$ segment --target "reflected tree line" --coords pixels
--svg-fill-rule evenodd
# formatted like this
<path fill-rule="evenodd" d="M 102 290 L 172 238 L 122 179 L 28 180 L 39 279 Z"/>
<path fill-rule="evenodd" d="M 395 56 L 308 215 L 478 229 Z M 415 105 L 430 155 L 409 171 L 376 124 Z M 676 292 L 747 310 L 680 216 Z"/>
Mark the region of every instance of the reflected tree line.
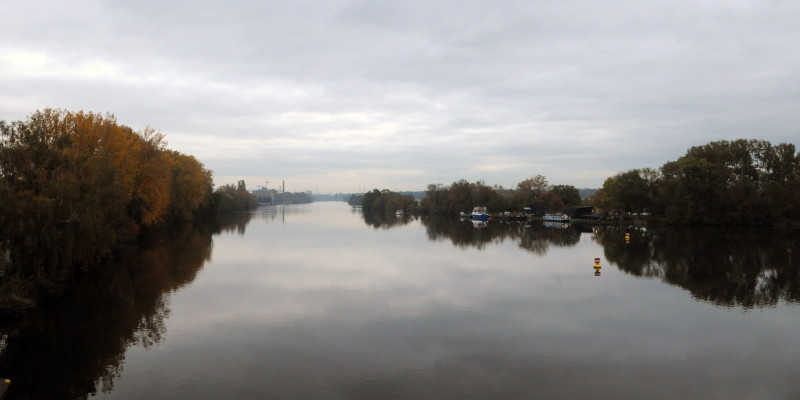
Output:
<path fill-rule="evenodd" d="M 13 384 L 10 399 L 49 398 L 86 398 L 101 391 L 112 391 L 115 379 L 121 374 L 127 347 L 135 345 L 149 347 L 161 342 L 166 334 L 166 320 L 170 313 L 169 294 L 193 281 L 202 267 L 211 258 L 213 235 L 221 232 L 235 230 L 248 223 L 251 213 L 219 217 L 211 223 L 198 227 L 187 224 L 173 227 L 169 232 L 151 237 L 141 251 L 132 251 L 124 257 L 125 265 L 106 268 L 79 283 L 77 287 L 55 305 L 34 311 L 21 318 L 10 320 L 0 320 L 0 376 L 12 379 Z"/>
<path fill-rule="evenodd" d="M 540 223 L 529 225 L 512 222 L 508 223 L 498 222 L 489 223 L 431 215 L 411 216 L 398 216 L 390 214 L 372 213 L 361 213 L 364 223 L 376 229 L 389 229 L 406 225 L 413 221 L 419 221 L 425 226 L 428 239 L 432 241 L 443 241 L 448 240 L 454 245 L 461 248 L 475 247 L 481 249 L 490 243 L 501 243 L 506 240 L 519 241 L 521 249 L 541 255 L 545 254 L 549 246 L 571 246 L 577 244 L 580 239 L 581 227 L 573 226 L 567 229 L 550 229 Z"/>
<path fill-rule="evenodd" d="M 656 278 L 689 291 L 694 298 L 722 306 L 748 309 L 774 306 L 781 301 L 792 303 L 800 301 L 800 270 L 796 265 L 800 251 L 800 238 L 796 231 L 778 230 L 735 230 L 716 228 L 703 228 L 689 229 L 667 228 L 632 231 L 629 242 L 624 241 L 625 231 L 618 228 L 599 228 L 593 238 L 603 245 L 606 260 L 616 264 L 619 269 L 634 276 Z"/>
<path fill-rule="evenodd" d="M 393 213 L 380 213 L 362 212 L 361 214 L 364 221 L 367 225 L 377 229 L 389 229 L 406 225 L 412 221 L 416 220 L 417 216 L 403 215 L 398 216 Z"/>
<path fill-rule="evenodd" d="M 481 223 L 468 220 L 454 220 L 450 218 L 430 217 L 425 217 L 420 220 L 426 228 L 427 237 L 433 241 L 450 240 L 453 245 L 462 248 L 474 247 L 481 249 L 490 243 L 501 243 L 507 240 L 518 242 L 521 249 L 539 255 L 545 255 L 549 246 L 574 246 L 580 239 L 580 230 L 574 226 L 567 229 L 558 229 L 548 228 L 540 224 L 527 225 L 515 222 L 507 223 Z"/>
<path fill-rule="evenodd" d="M 99 392 L 112 390 L 115 380 L 122 372 L 126 349 L 133 345 L 152 346 L 161 342 L 166 334 L 166 320 L 170 314 L 169 293 L 191 283 L 211 256 L 214 233 L 242 231 L 255 214 L 234 214 L 202 226 L 180 225 L 161 235 L 151 235 L 142 250 L 125 253 L 125 265 L 100 269 L 79 282 L 77 288 L 51 307 L 34 311 L 23 319 L 0 320 L 0 376 L 11 378 L 14 383 L 9 399 L 46 398 L 86 398 Z M 603 246 L 605 259 L 627 273 L 637 277 L 654 278 L 685 289 L 696 299 L 718 305 L 748 309 L 773 306 L 782 301 L 794 303 L 800 301 L 800 271 L 794 264 L 800 248 L 800 235 L 792 231 L 727 230 L 714 228 L 692 229 L 667 228 L 631 230 L 630 240 L 625 240 L 626 231 L 619 228 L 578 226 L 550 228 L 540 224 L 494 223 L 475 226 L 472 221 L 427 216 L 419 218 L 430 241 L 448 241 L 461 248 L 484 248 L 486 244 L 514 240 L 522 250 L 543 256 L 550 246 L 573 246 L 588 236 Z M 394 226 L 408 223 L 411 219 L 396 218 L 386 224 Z M 381 222 L 364 220 L 372 226 Z M 46 358 L 34 357 L 46 353 Z"/>
<path fill-rule="evenodd" d="M 718 227 L 696 227 L 692 228 L 664 227 L 653 229 L 638 229 L 574 224 L 561 227 L 548 227 L 541 223 L 528 224 L 491 222 L 487 224 L 434 216 L 422 216 L 417 218 L 425 228 L 428 239 L 432 241 L 449 241 L 456 247 L 484 249 L 486 245 L 510 240 L 519 244 L 521 249 L 543 257 L 551 246 L 567 247 L 576 245 L 583 237 L 590 236 L 603 246 L 605 259 L 625 273 L 638 277 L 659 279 L 668 284 L 683 288 L 698 300 L 722 306 L 748 309 L 774 306 L 781 301 L 793 303 L 800 301 L 800 270 L 797 266 L 800 249 L 800 236 L 797 231 L 777 229 L 726 229 Z M 387 217 L 386 221 L 365 214 L 365 222 L 371 226 L 384 228 L 408 223 L 414 219 Z M 625 233 L 630 233 L 630 238 L 626 241 Z"/>

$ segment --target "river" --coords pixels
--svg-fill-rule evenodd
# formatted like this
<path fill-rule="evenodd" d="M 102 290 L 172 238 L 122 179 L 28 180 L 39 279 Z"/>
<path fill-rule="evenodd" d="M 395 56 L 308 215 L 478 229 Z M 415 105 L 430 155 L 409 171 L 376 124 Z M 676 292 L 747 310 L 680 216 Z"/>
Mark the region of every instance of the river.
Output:
<path fill-rule="evenodd" d="M 456 399 L 587 398 L 600 399 L 764 399 L 800 398 L 800 306 L 800 235 L 795 231 L 704 228 L 682 229 L 625 228 L 489 222 L 484 226 L 455 218 L 403 217 L 367 218 L 344 203 L 324 202 L 307 205 L 267 207 L 209 227 L 181 229 L 128 256 L 127 266 L 85 281 L 60 303 L 19 320 L 0 323 L 0 378 L 12 379 L 9 399 Z"/>

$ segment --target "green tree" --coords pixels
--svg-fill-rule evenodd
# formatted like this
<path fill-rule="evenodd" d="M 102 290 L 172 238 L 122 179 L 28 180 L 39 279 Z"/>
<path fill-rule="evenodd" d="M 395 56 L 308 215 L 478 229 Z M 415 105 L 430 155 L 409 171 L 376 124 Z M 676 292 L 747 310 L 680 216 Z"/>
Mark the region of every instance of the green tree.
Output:
<path fill-rule="evenodd" d="M 794 146 L 789 144 L 771 145 L 768 141 L 739 139 L 734 141 L 718 141 L 690 148 L 685 155 L 677 160 L 666 163 L 661 167 L 661 176 L 651 193 L 654 193 L 654 212 L 674 222 L 714 224 L 752 224 L 800 217 L 797 212 L 800 207 L 800 192 L 798 183 L 798 157 Z"/>
<path fill-rule="evenodd" d="M 602 188 L 602 198 L 601 203 L 602 209 L 607 211 L 614 210 L 624 210 L 628 212 L 641 212 L 646 211 L 651 208 L 651 188 L 649 183 L 644 177 L 647 171 L 635 169 L 624 172 L 621 172 L 614 176 L 606 179 Z"/>
<path fill-rule="evenodd" d="M 365 212 L 373 212 L 374 210 L 383 209 L 383 203 L 380 198 L 382 193 L 377 189 L 373 189 L 373 190 L 364 194 L 362 198 L 362 207 Z"/>
<path fill-rule="evenodd" d="M 539 174 L 533 177 L 530 177 L 522 181 L 517 184 L 517 189 L 514 194 L 515 204 L 517 208 L 523 208 L 531 205 L 536 202 L 539 196 L 547 191 L 549 184 L 545 176 Z"/>
<path fill-rule="evenodd" d="M 429 184 L 426 189 L 426 193 L 421 202 L 422 209 L 432 214 L 437 214 L 443 212 L 445 209 L 444 205 L 446 196 L 446 189 L 443 184 Z"/>
<path fill-rule="evenodd" d="M 398 210 L 408 210 L 413 207 L 416 202 L 413 196 L 409 195 L 404 195 L 385 189 L 381 191 L 375 189 L 364 194 L 361 198 L 362 209 L 365 213 L 376 214 L 394 213 Z"/>
<path fill-rule="evenodd" d="M 447 209 L 449 213 L 454 214 L 463 211 L 467 212 L 472 210 L 472 208 L 478 205 L 472 185 L 466 179 L 462 179 L 451 184 L 447 191 L 447 195 L 445 199 Z"/>
<path fill-rule="evenodd" d="M 255 195 L 247 191 L 244 180 L 239 180 L 236 186 L 229 184 L 222 185 L 215 190 L 212 197 L 215 211 L 218 213 L 223 213 L 244 211 L 248 211 L 258 207 L 258 200 Z"/>
<path fill-rule="evenodd" d="M 567 208 L 565 204 L 562 199 L 558 196 L 551 192 L 546 192 L 540 195 L 538 200 L 546 205 L 549 212 L 562 212 Z"/>
<path fill-rule="evenodd" d="M 563 202 L 566 207 L 571 207 L 578 206 L 582 204 L 582 200 L 579 193 L 578 189 L 571 185 L 555 185 L 551 188 L 550 192 L 555 195 L 559 197 Z"/>

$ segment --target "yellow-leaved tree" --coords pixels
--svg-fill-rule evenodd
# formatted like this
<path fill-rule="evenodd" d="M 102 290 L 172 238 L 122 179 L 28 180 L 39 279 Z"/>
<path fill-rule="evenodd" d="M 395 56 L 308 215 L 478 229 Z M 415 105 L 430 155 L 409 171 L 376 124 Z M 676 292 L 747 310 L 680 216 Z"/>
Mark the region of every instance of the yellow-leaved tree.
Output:
<path fill-rule="evenodd" d="M 126 126 L 118 124 L 115 117 L 111 114 L 88 113 L 82 112 L 63 112 L 64 118 L 72 129 L 73 145 L 83 152 L 106 154 L 118 172 L 126 201 L 128 214 L 140 225 L 149 226 L 161 221 L 169 204 L 170 184 L 170 158 L 166 153 L 164 135 L 149 127 L 138 133 Z"/>

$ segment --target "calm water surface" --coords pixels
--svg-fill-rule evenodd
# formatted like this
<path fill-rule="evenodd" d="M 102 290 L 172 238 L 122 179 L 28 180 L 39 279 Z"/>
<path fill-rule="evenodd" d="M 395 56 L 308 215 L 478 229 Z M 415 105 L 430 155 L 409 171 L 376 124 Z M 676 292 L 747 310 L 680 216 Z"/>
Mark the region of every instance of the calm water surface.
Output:
<path fill-rule="evenodd" d="M 584 227 L 550 228 L 490 222 L 485 227 L 453 219 L 415 218 L 366 218 L 343 203 L 318 203 L 310 205 L 265 208 L 214 227 L 179 231 L 131 257 L 132 268 L 84 284 L 103 288 L 78 292 L 53 309 L 0 326 L 0 377 L 12 377 L 12 398 L 187 399 L 445 399 L 592 398 L 596 399 L 689 398 L 800 398 L 800 265 L 800 240 L 795 232 L 746 232 L 715 229 L 672 231 L 631 229 L 627 244 L 624 229 Z M 601 259 L 600 277 L 593 268 L 595 256 Z"/>

